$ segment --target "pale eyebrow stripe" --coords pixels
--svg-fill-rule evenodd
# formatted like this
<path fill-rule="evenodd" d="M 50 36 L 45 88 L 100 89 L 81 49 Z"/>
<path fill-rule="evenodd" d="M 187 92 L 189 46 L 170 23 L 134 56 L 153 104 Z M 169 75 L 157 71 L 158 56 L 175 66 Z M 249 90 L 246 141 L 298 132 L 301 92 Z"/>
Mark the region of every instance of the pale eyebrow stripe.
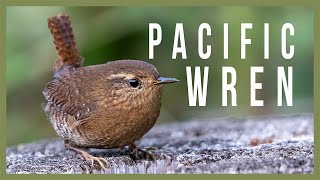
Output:
<path fill-rule="evenodd" d="M 121 78 L 132 78 L 136 77 L 132 74 L 120 73 L 116 74 L 112 74 L 107 77 L 108 79 Z"/>

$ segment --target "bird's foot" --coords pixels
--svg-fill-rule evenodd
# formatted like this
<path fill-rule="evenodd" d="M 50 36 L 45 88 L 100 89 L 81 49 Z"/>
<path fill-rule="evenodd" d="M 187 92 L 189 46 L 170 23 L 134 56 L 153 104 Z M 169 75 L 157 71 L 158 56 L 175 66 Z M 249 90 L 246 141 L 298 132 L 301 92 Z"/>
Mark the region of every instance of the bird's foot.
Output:
<path fill-rule="evenodd" d="M 68 145 L 66 145 L 67 148 L 80 154 L 85 160 L 91 164 L 91 167 L 93 167 L 95 162 L 97 162 L 100 168 L 104 170 L 107 170 L 106 166 L 108 166 L 108 163 L 106 159 L 102 157 L 96 157 L 90 154 L 84 150 Z"/>
<path fill-rule="evenodd" d="M 100 168 L 104 170 L 107 170 L 106 166 L 108 166 L 108 163 L 106 159 L 102 157 L 96 157 L 92 155 L 85 151 L 82 151 L 81 154 L 84 159 L 88 162 L 90 162 L 92 167 L 93 167 L 95 162 L 97 162 L 98 163 Z"/>
<path fill-rule="evenodd" d="M 153 147 L 149 147 L 145 149 L 140 148 L 135 144 L 131 144 L 130 146 L 129 144 L 129 149 L 132 153 L 133 152 L 135 160 L 136 159 L 140 159 L 139 152 L 142 153 L 143 158 L 149 160 L 149 159 L 153 161 L 157 160 L 156 159 L 156 157 L 153 153 L 149 152 L 149 150 L 153 150 L 157 149 Z"/>

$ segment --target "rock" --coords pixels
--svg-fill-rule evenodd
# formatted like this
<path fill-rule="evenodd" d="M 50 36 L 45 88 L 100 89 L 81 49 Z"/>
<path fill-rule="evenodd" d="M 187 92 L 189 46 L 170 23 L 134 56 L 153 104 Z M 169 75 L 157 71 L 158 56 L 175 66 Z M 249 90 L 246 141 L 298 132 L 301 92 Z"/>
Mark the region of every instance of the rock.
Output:
<path fill-rule="evenodd" d="M 97 156 L 102 156 L 109 162 L 109 166 L 106 171 L 100 169 L 83 160 L 80 155 L 65 149 L 61 140 L 45 140 L 29 144 L 22 144 L 15 147 L 11 147 L 7 148 L 6 153 L 7 173 L 11 174 L 38 173 L 57 173 L 61 174 L 70 173 L 144 173 L 240 173 L 314 173 L 314 134 L 313 115 L 309 114 L 303 114 L 301 115 L 296 115 L 272 117 L 239 119 L 229 118 L 214 120 L 199 120 L 173 124 L 163 125 L 157 125 L 147 134 L 138 143 L 140 147 L 155 147 L 158 149 L 150 151 L 158 157 L 155 162 L 145 159 L 133 160 L 127 148 L 119 149 L 103 150 L 91 149 L 90 152 Z"/>

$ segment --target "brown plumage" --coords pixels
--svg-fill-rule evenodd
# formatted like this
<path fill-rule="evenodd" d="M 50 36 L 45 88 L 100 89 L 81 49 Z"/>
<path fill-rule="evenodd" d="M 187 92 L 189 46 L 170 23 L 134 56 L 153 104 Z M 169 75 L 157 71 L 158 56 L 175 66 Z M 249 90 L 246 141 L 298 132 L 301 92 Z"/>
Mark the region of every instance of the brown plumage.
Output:
<path fill-rule="evenodd" d="M 153 127 L 160 112 L 162 88 L 162 84 L 177 82 L 175 78 L 165 78 L 161 77 L 155 67 L 147 62 L 135 60 L 120 60 L 93 66 L 81 67 L 81 63 L 74 39 L 69 18 L 65 16 L 50 17 L 48 22 L 50 31 L 51 30 L 59 57 L 55 66 L 55 70 L 54 79 L 47 84 L 43 93 L 48 102 L 44 109 L 48 116 L 52 125 L 59 136 L 65 141 L 66 147 L 82 154 L 82 156 L 89 160 L 96 161 L 104 168 L 103 162 L 106 163 L 105 159 L 94 157 L 80 148 L 117 148 L 128 146 L 136 149 L 134 142 L 139 139 Z"/>
<path fill-rule="evenodd" d="M 82 64 L 82 58 L 79 54 L 77 49 L 75 40 L 69 17 L 69 16 L 62 14 L 60 15 L 59 15 L 48 18 L 48 28 L 49 28 L 53 38 L 53 41 L 55 45 L 57 51 L 58 57 L 55 64 L 54 68 L 54 72 L 58 71 L 62 66 L 63 65 L 67 65 L 75 67 L 80 67 Z"/>

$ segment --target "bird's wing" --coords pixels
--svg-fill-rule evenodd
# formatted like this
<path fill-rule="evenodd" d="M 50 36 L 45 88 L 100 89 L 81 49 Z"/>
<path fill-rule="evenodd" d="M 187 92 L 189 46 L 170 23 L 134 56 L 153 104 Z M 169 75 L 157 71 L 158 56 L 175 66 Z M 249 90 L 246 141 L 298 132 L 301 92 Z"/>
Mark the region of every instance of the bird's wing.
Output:
<path fill-rule="evenodd" d="M 88 118 L 95 110 L 95 104 L 88 96 L 87 91 L 83 90 L 86 86 L 81 80 L 76 78 L 72 78 L 68 75 L 63 75 L 53 80 L 46 85 L 43 91 L 44 96 L 51 105 L 57 107 L 61 111 L 66 114 L 74 116 L 76 120 L 80 120 Z"/>

